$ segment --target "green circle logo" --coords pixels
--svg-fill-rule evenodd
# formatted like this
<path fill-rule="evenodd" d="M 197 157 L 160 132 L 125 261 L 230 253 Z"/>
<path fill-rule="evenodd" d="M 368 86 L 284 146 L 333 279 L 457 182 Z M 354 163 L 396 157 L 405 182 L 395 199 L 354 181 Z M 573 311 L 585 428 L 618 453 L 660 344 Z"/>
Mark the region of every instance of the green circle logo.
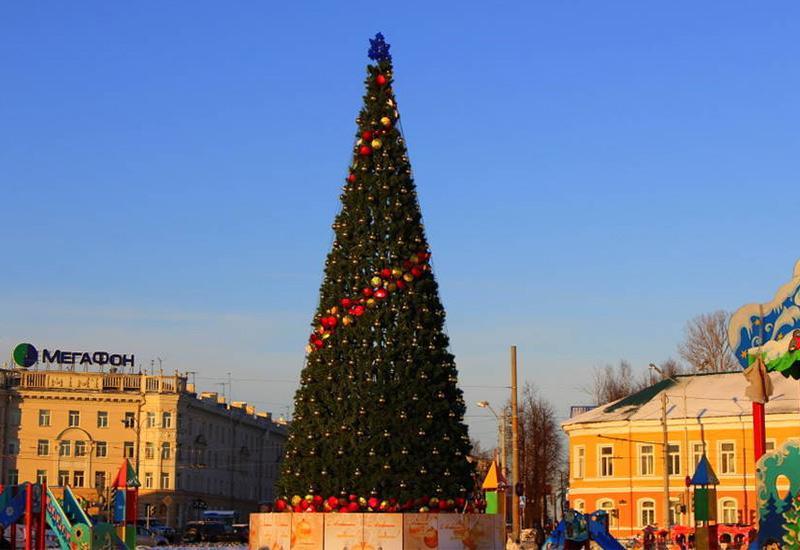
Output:
<path fill-rule="evenodd" d="M 38 362 L 38 353 L 36 349 L 32 344 L 24 343 L 16 346 L 13 352 L 13 361 L 19 366 L 23 368 L 29 368 Z"/>

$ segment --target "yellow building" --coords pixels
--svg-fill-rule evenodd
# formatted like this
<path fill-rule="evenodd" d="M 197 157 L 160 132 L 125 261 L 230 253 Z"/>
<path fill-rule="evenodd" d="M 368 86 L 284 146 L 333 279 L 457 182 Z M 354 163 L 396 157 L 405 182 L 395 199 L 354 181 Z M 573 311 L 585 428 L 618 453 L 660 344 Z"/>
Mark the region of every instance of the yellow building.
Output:
<path fill-rule="evenodd" d="M 81 497 L 87 499 L 99 513 L 108 502 L 109 487 L 125 457 L 129 459 L 141 479 L 139 516 L 145 517 L 145 505 L 152 504 L 155 517 L 177 528 L 199 515 L 200 502 L 209 509 L 235 510 L 245 513 L 256 510 L 260 501 L 274 499 L 273 488 L 286 437 L 286 427 L 271 420 L 270 416 L 240 402 L 228 404 L 215 393 L 196 394 L 184 376 L 158 376 L 112 372 L 79 372 L 59 370 L 2 370 L 1 412 L 2 428 L 0 436 L 5 451 L 0 476 L 6 485 L 28 481 L 45 482 L 57 492 L 67 484 Z"/>
<path fill-rule="evenodd" d="M 589 512 L 605 508 L 611 515 L 611 531 L 616 537 L 628 538 L 647 525 L 665 526 L 665 507 L 670 513 L 669 525 L 692 525 L 690 496 L 684 478 L 692 475 L 701 455 L 706 454 L 720 481 L 717 491 L 718 522 L 723 523 L 751 523 L 755 521 L 756 509 L 751 401 L 744 394 L 746 382 L 741 372 L 678 376 L 674 379 L 667 379 L 625 398 L 578 414 L 561 424 L 568 437 L 570 479 L 569 502 L 572 508 Z M 766 430 L 768 451 L 790 438 L 800 438 L 800 382 L 771 373 L 775 389 L 772 399 L 766 406 Z M 664 455 L 662 420 L 666 412 L 668 446 Z M 665 462 L 668 475 L 669 508 L 665 506 Z"/>

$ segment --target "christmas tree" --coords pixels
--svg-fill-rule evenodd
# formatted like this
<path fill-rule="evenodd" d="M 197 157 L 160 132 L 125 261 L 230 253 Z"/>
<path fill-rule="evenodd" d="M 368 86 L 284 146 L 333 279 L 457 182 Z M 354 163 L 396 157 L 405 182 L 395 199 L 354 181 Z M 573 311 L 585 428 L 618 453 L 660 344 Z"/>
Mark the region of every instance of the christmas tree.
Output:
<path fill-rule="evenodd" d="M 364 104 L 357 119 L 358 127 L 352 161 L 341 196 L 341 208 L 333 225 L 335 240 L 325 262 L 325 274 L 298 390 L 278 487 L 282 496 L 313 495 L 316 504 L 325 503 L 325 509 L 408 509 L 422 504 L 444 508 L 459 504 L 472 487 L 472 467 L 466 460 L 471 447 L 463 417 L 466 408 L 457 383 L 457 370 L 444 330 L 445 314 L 431 268 L 430 255 L 392 86 L 393 70 L 389 47 L 380 33 L 370 43 Z"/>
<path fill-rule="evenodd" d="M 792 498 L 790 495 L 786 497 L 791 499 L 791 504 L 785 509 L 783 514 L 784 522 L 783 528 L 785 533 L 782 540 L 788 545 L 788 548 L 800 548 L 800 497 Z"/>

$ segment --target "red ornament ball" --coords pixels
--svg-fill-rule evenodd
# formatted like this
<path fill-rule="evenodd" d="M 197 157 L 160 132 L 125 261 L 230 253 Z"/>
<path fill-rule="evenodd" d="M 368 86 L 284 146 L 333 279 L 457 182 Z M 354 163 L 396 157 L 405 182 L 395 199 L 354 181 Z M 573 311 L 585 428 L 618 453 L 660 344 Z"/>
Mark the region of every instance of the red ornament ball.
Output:
<path fill-rule="evenodd" d="M 371 297 L 373 293 L 373 291 L 371 288 L 367 287 L 366 287 L 362 289 L 362 294 L 366 297 Z"/>
<path fill-rule="evenodd" d="M 359 154 L 362 156 L 368 156 L 372 153 L 372 149 L 368 146 L 366 145 L 362 145 L 359 149 Z"/>
<path fill-rule="evenodd" d="M 361 135 L 361 138 L 366 141 L 372 139 L 373 134 L 371 131 L 367 130 L 368 131 L 364 131 Z"/>
<path fill-rule="evenodd" d="M 382 278 L 387 279 L 391 277 L 392 275 L 392 270 L 388 268 L 385 268 L 381 270 L 380 275 Z"/>
<path fill-rule="evenodd" d="M 386 84 L 388 80 L 387 79 L 383 74 L 378 74 L 375 79 L 376 83 L 380 86 L 382 86 Z"/>
<path fill-rule="evenodd" d="M 352 300 L 349 298 L 344 298 L 340 300 L 340 304 L 345 308 L 349 308 L 352 304 Z"/>
<path fill-rule="evenodd" d="M 398 289 L 402 290 L 403 289 L 407 286 L 407 283 L 402 279 L 397 279 L 395 282 L 396 285 Z"/>
<path fill-rule="evenodd" d="M 376 290 L 374 293 L 375 298 L 381 299 L 386 298 L 388 294 L 386 290 L 381 288 L 381 289 Z"/>
<path fill-rule="evenodd" d="M 356 177 L 355 174 L 352 173 L 348 175 L 346 179 L 348 183 L 353 183 L 356 181 Z"/>
<path fill-rule="evenodd" d="M 423 272 L 421 268 L 414 266 L 411 270 L 412 275 L 415 277 L 419 277 L 421 276 Z"/>

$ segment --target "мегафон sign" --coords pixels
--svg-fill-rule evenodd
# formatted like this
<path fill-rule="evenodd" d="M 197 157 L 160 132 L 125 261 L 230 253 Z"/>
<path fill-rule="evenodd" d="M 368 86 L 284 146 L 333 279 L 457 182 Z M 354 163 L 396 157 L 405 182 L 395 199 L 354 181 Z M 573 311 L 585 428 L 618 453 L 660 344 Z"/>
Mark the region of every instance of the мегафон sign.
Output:
<path fill-rule="evenodd" d="M 41 363 L 65 365 L 88 365 L 134 366 L 134 354 L 113 354 L 102 351 L 87 352 L 79 351 L 69 351 L 42 349 Z M 40 361 L 39 354 L 36 348 L 32 344 L 24 343 L 17 345 L 13 352 L 14 361 L 19 367 L 28 368 Z"/>

